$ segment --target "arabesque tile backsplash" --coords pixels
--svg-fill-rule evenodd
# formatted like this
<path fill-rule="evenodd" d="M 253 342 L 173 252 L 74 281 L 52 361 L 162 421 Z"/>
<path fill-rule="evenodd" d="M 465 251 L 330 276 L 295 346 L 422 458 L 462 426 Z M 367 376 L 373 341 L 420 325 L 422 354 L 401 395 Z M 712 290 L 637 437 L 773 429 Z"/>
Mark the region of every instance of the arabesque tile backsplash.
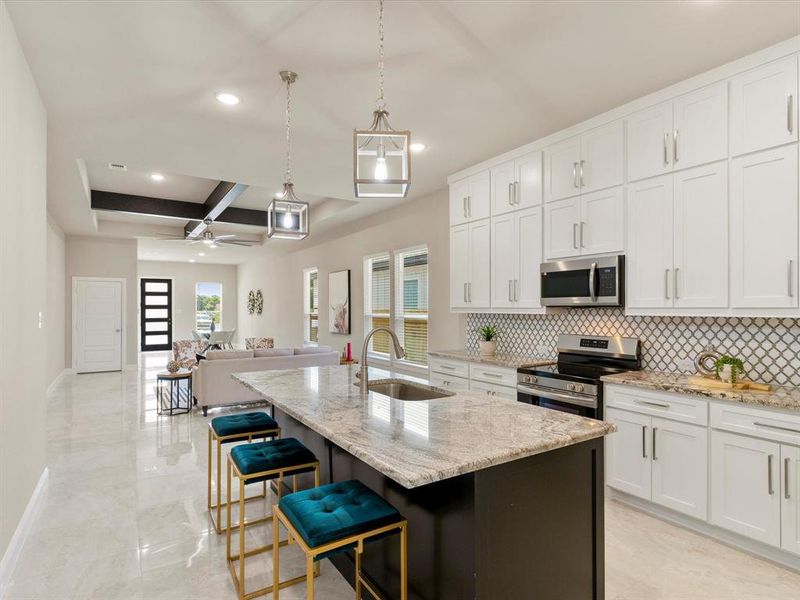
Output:
<path fill-rule="evenodd" d="M 642 367 L 647 370 L 679 372 L 678 362 L 687 358 L 693 359 L 701 351 L 710 346 L 719 351 L 739 357 L 744 361 L 748 377 L 755 380 L 778 384 L 800 386 L 800 319 L 625 316 L 622 309 L 593 309 L 589 308 L 548 315 L 494 314 L 468 314 L 467 319 L 467 348 L 477 350 L 478 343 L 477 330 L 481 325 L 492 324 L 498 328 L 498 352 L 538 355 L 543 351 L 554 355 L 558 333 L 601 335 L 618 335 L 640 338 L 642 345 Z"/>

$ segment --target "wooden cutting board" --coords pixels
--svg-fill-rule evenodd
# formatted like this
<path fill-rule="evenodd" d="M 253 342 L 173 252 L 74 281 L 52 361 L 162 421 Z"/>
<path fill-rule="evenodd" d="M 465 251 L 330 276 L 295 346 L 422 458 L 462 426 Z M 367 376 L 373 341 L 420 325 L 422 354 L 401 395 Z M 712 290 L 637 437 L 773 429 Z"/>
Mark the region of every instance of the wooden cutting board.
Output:
<path fill-rule="evenodd" d="M 762 383 L 758 383 L 747 380 L 741 380 L 735 384 L 727 383 L 718 379 L 713 379 L 695 375 L 687 377 L 690 384 L 711 389 L 717 389 L 743 391 L 768 392 L 771 391 L 771 385 Z"/>

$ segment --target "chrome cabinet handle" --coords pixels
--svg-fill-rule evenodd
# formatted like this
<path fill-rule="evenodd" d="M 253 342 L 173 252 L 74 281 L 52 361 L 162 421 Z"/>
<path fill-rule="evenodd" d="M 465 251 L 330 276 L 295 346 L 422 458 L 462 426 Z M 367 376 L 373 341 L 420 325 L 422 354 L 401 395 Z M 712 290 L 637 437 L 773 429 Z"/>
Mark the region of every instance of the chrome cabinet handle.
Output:
<path fill-rule="evenodd" d="M 514 279 L 514 301 L 519 301 L 519 280 Z"/>
<path fill-rule="evenodd" d="M 468 218 L 467 209 L 467 197 L 462 198 L 462 209 L 464 218 Z"/>
<path fill-rule="evenodd" d="M 679 159 L 678 148 L 678 136 L 679 130 L 675 128 L 673 135 L 673 163 L 677 163 Z"/>
<path fill-rule="evenodd" d="M 455 370 L 455 367 L 447 365 L 438 365 L 439 368 L 450 370 Z"/>
<path fill-rule="evenodd" d="M 679 288 L 678 284 L 679 278 L 679 269 L 677 266 L 674 270 L 673 285 L 674 295 L 675 299 L 679 299 Z"/>
<path fill-rule="evenodd" d="M 583 248 L 585 247 L 584 238 L 584 232 L 585 222 L 581 222 L 580 225 L 580 247 Z"/>
<path fill-rule="evenodd" d="M 502 379 L 503 376 L 498 374 L 486 372 L 483 372 L 483 375 L 489 377 Z"/>
<path fill-rule="evenodd" d="M 471 289 L 472 291 L 471 285 L 472 285 L 470 281 L 468 284 L 468 302 L 472 303 L 472 298 Z"/>
<path fill-rule="evenodd" d="M 652 447 L 651 452 L 652 456 L 652 460 L 655 461 L 657 460 L 656 449 L 656 436 L 658 428 L 657 427 L 653 427 L 652 434 Z"/>
<path fill-rule="evenodd" d="M 513 191 L 513 183 L 509 182 L 508 185 L 508 203 L 509 205 L 513 205 L 513 201 L 512 197 Z"/>
<path fill-rule="evenodd" d="M 573 227 L 573 248 L 577 249 L 579 248 L 577 238 L 577 232 L 578 224 L 574 222 Z"/>
<path fill-rule="evenodd" d="M 669 290 L 669 279 L 670 269 L 666 269 L 665 272 L 665 278 L 664 282 L 665 290 L 665 299 L 670 299 Z"/>
<path fill-rule="evenodd" d="M 467 285 L 466 281 L 463 285 L 463 302 L 466 303 L 467 301 Z"/>
<path fill-rule="evenodd" d="M 508 280 L 508 301 L 511 302 L 512 302 L 512 280 Z"/>
<path fill-rule="evenodd" d="M 781 431 L 784 431 L 792 433 L 800 434 L 800 430 L 787 427 L 780 426 L 759 422 L 753 422 L 754 425 L 758 427 L 764 427 L 773 429 Z"/>
<path fill-rule="evenodd" d="M 513 192 L 514 204 L 518 205 L 520 204 L 519 191 L 519 182 L 515 181 L 514 183 L 513 181 Z"/>
<path fill-rule="evenodd" d="M 595 292 L 595 279 L 597 267 L 597 263 L 592 263 L 590 268 L 589 275 L 589 290 L 591 302 L 596 302 L 597 298 Z"/>
<path fill-rule="evenodd" d="M 581 160 L 580 163 L 580 186 L 583 187 L 585 186 L 584 179 L 584 168 L 585 160 Z"/>
<path fill-rule="evenodd" d="M 647 454 L 646 453 L 646 434 L 647 426 L 643 425 L 642 426 L 642 458 L 648 458 Z"/>
<path fill-rule="evenodd" d="M 790 298 L 794 296 L 793 285 L 793 265 L 794 261 L 789 259 L 788 266 L 787 274 L 788 288 L 788 295 Z"/>
<path fill-rule="evenodd" d="M 662 403 L 653 401 L 642 400 L 638 399 L 634 399 L 634 403 L 642 404 L 659 407 L 660 408 L 664 408 L 669 409 L 670 405 L 666 403 Z"/>
<path fill-rule="evenodd" d="M 784 458 L 784 498 L 788 500 L 791 496 L 790 495 L 790 481 L 789 474 L 790 462 L 790 458 Z"/>
<path fill-rule="evenodd" d="M 669 144 L 669 133 L 664 133 L 663 153 L 663 157 L 664 167 L 669 165 L 668 142 Z"/>
<path fill-rule="evenodd" d="M 769 495 L 774 495 L 773 478 L 773 474 L 772 461 L 774 455 L 770 454 L 768 457 L 768 491 Z"/>
<path fill-rule="evenodd" d="M 787 98 L 787 129 L 790 134 L 793 133 L 793 95 L 788 93 Z"/>
<path fill-rule="evenodd" d="M 471 217 L 471 195 L 468 195 L 467 198 L 467 203 L 468 217 Z"/>
<path fill-rule="evenodd" d="M 578 162 L 574 162 L 573 165 L 573 187 L 578 188 L 579 186 L 577 176 Z"/>

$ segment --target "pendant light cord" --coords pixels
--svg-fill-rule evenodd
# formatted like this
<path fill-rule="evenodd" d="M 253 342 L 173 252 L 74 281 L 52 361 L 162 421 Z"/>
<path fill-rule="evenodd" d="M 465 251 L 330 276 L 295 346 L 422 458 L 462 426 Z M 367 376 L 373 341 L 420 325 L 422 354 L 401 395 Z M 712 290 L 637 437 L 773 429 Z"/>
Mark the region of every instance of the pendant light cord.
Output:
<path fill-rule="evenodd" d="M 378 95 L 376 103 L 376 108 L 381 111 L 385 110 L 384 91 L 384 27 L 383 23 L 384 5 L 384 0 L 379 0 L 378 34 L 379 47 L 378 66 L 379 75 L 378 82 Z"/>
<path fill-rule="evenodd" d="M 291 159 L 291 80 L 286 80 L 287 92 L 286 115 L 286 160 L 285 183 L 292 184 Z"/>

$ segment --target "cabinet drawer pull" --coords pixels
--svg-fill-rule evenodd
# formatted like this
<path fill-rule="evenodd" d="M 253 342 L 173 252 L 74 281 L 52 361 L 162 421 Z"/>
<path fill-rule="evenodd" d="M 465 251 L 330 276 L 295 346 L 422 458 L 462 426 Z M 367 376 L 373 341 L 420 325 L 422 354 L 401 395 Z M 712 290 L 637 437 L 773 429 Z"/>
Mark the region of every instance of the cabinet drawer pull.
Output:
<path fill-rule="evenodd" d="M 760 422 L 754 422 L 753 425 L 760 427 L 764 427 L 777 430 L 784 431 L 797 434 L 800 434 L 800 430 L 787 427 L 780 426 L 768 424 Z"/>
<path fill-rule="evenodd" d="M 656 436 L 658 428 L 657 427 L 653 427 L 652 434 L 652 448 L 651 452 L 652 456 L 652 460 L 655 461 L 657 460 L 656 449 Z"/>
<path fill-rule="evenodd" d="M 498 378 L 502 379 L 503 376 L 498 374 L 486 372 L 483 372 L 483 376 L 484 375 L 488 377 Z"/>
<path fill-rule="evenodd" d="M 647 454 L 646 453 L 646 434 L 647 426 L 643 425 L 642 426 L 642 458 L 648 458 Z"/>
<path fill-rule="evenodd" d="M 791 498 L 790 493 L 790 478 L 789 476 L 790 460 L 788 457 L 784 459 L 784 498 L 788 500 Z"/>
<path fill-rule="evenodd" d="M 793 133 L 793 95 L 788 93 L 787 98 L 787 129 L 790 134 Z"/>
<path fill-rule="evenodd" d="M 448 370 L 453 371 L 457 370 L 456 369 L 455 367 L 447 365 L 445 365 L 441 364 L 443 365 L 438 365 L 439 368 Z"/>
<path fill-rule="evenodd" d="M 579 186 L 577 176 L 578 162 L 574 162 L 573 165 L 573 187 L 578 188 Z"/>
<path fill-rule="evenodd" d="M 770 454 L 768 457 L 768 491 L 769 495 L 774 495 L 773 476 L 773 467 L 772 469 L 773 457 L 774 455 Z"/>
<path fill-rule="evenodd" d="M 666 403 L 662 403 L 653 401 L 634 399 L 634 403 L 643 404 L 647 405 L 654 406 L 661 408 L 669 409 L 670 405 Z"/>
<path fill-rule="evenodd" d="M 668 166 L 669 164 L 668 143 L 669 145 L 669 133 L 664 133 L 663 154 L 663 158 L 664 166 Z"/>
<path fill-rule="evenodd" d="M 673 135 L 673 163 L 677 163 L 679 159 L 678 148 L 678 133 L 679 133 L 678 129 L 675 129 Z"/>

